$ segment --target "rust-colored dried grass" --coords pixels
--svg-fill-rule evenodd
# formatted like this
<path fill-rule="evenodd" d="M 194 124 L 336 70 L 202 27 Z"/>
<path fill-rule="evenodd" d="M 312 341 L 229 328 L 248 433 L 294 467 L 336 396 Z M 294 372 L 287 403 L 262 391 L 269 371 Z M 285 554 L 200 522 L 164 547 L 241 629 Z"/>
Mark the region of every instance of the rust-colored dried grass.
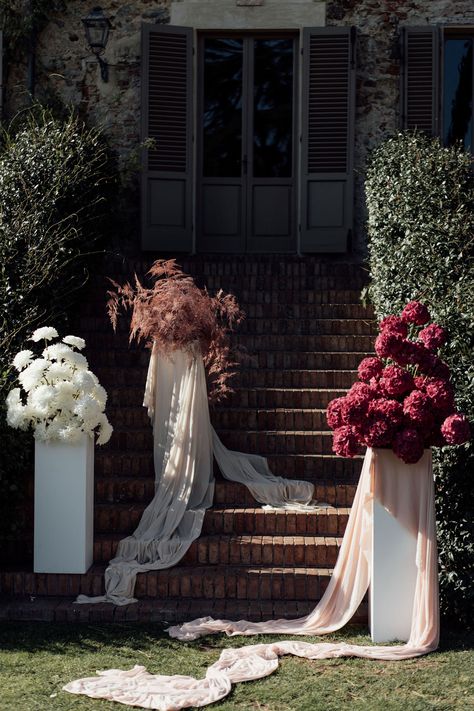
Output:
<path fill-rule="evenodd" d="M 136 275 L 133 286 L 129 281 L 122 286 L 112 280 L 113 290 L 108 291 L 107 311 L 115 331 L 119 315 L 125 311 L 131 311 L 130 341 L 144 342 L 148 348 L 155 342 L 162 353 L 189 347 L 193 342 L 199 341 L 208 378 L 210 400 L 218 401 L 231 391 L 229 380 L 234 374 L 233 369 L 236 363 L 231 354 L 228 335 L 244 318 L 235 297 L 220 290 L 215 296 L 211 297 L 206 289 L 200 289 L 189 275 L 184 274 L 175 259 L 155 261 L 148 273 L 155 283 L 149 288 L 143 286 Z"/>

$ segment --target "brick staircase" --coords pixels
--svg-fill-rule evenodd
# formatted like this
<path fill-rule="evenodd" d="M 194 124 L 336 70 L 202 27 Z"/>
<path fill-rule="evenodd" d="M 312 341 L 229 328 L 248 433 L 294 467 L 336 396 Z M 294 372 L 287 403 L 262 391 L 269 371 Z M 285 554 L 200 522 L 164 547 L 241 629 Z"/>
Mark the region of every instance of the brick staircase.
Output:
<path fill-rule="evenodd" d="M 129 345 L 125 320 L 114 335 L 105 315 L 106 275 L 123 282 L 136 272 L 141 278 L 152 261 L 109 262 L 94 277 L 85 302 L 81 306 L 74 332 L 86 338 L 89 363 L 109 393 L 108 414 L 115 430 L 110 444 L 96 449 L 95 524 L 94 565 L 86 575 L 44 575 L 31 573 L 31 537 L 14 550 L 16 564 L 0 574 L 0 593 L 5 596 L 0 616 L 17 619 L 22 617 L 62 620 L 183 620 L 209 614 L 254 619 L 308 614 L 324 592 L 334 566 L 354 495 L 362 459 L 345 460 L 334 456 L 324 412 L 329 400 L 342 394 L 355 379 L 359 360 L 372 350 L 374 329 L 371 311 L 358 303 L 365 275 L 358 264 L 315 257 L 269 256 L 198 256 L 180 260 L 184 269 L 212 291 L 222 288 L 235 294 L 247 316 L 233 340 L 249 354 L 234 381 L 235 392 L 225 403 L 211 410 L 211 419 L 224 443 L 231 448 L 266 455 L 275 474 L 314 481 L 317 499 L 331 506 L 312 513 L 262 510 L 243 486 L 222 480 L 217 470 L 215 506 L 206 513 L 202 534 L 176 568 L 138 575 L 136 593 L 141 602 L 122 608 L 107 604 L 84 606 L 70 604 L 77 593 L 102 594 L 103 572 L 120 539 L 133 531 L 154 492 L 151 428 L 142 401 L 149 354 L 140 347 Z M 357 621 L 366 620 L 367 610 L 364 602 L 356 616 Z"/>

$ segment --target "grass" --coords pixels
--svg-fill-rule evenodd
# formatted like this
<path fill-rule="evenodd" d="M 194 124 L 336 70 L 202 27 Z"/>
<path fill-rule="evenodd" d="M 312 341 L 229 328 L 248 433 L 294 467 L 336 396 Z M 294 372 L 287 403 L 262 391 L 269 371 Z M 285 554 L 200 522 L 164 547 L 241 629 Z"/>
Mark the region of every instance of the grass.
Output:
<path fill-rule="evenodd" d="M 0 710 L 5 711 L 132 711 L 133 707 L 68 694 L 60 689 L 67 681 L 86 676 L 93 676 L 98 669 L 117 668 L 127 669 L 136 664 L 145 665 L 150 672 L 166 674 L 186 674 L 202 677 L 208 665 L 214 663 L 224 647 L 274 641 L 282 637 L 268 636 L 241 638 L 209 637 L 186 644 L 170 639 L 159 624 L 141 625 L 124 624 L 104 625 L 65 625 L 38 623 L 0 623 Z M 409 711 L 474 709 L 474 633 L 450 633 L 444 634 L 439 652 L 421 658 L 399 662 L 383 662 L 355 659 L 340 659 L 311 661 L 290 657 L 282 657 L 279 670 L 271 676 L 254 682 L 236 684 L 227 699 L 208 707 L 214 711 L 337 711 L 343 709 L 354 711 Z M 366 644 L 370 639 L 355 627 L 324 638 Z M 315 636 L 305 641 L 319 641 Z"/>

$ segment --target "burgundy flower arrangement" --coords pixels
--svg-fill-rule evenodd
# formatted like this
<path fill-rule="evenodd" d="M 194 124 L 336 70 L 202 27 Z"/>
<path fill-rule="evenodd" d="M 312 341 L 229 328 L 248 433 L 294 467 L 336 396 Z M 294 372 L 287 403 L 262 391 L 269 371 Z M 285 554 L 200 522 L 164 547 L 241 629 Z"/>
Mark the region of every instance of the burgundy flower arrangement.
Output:
<path fill-rule="evenodd" d="M 426 447 L 462 444 L 470 439 L 470 427 L 466 417 L 456 411 L 449 369 L 436 352 L 446 341 L 446 334 L 443 328 L 434 323 L 427 325 L 430 320 L 428 309 L 421 302 L 413 301 L 406 305 L 400 316 L 391 315 L 381 321 L 375 344 L 376 357 L 363 358 L 358 369 L 360 382 L 356 382 L 345 396 L 332 400 L 327 407 L 327 422 L 333 431 L 333 452 L 344 457 L 355 457 L 361 445 L 376 448 L 391 448 L 398 457 L 407 463 L 415 463 L 420 459 Z"/>
<path fill-rule="evenodd" d="M 134 286 L 127 282 L 122 286 L 110 279 L 114 289 L 108 292 L 109 299 L 107 304 L 108 314 L 115 331 L 120 311 L 131 310 L 130 340 L 142 341 L 150 348 L 154 343 L 163 354 L 174 350 L 186 348 L 199 341 L 209 383 L 209 399 L 216 402 L 231 391 L 228 382 L 233 375 L 232 369 L 236 364 L 231 356 L 228 334 L 245 317 L 234 296 L 220 290 L 213 298 L 205 289 L 200 289 L 190 276 L 186 275 L 173 259 L 161 260 L 154 262 L 148 273 L 155 281 L 151 289 L 142 285 L 136 275 Z"/>

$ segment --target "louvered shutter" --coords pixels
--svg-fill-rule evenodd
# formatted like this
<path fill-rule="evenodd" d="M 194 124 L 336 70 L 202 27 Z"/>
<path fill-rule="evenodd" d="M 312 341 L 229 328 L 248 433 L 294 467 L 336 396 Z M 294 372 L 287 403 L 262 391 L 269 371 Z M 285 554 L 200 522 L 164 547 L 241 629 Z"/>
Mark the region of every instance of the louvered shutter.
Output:
<path fill-rule="evenodd" d="M 421 27 L 405 27 L 402 32 L 401 93 L 402 106 L 401 115 L 401 122 L 402 128 L 423 130 L 432 135 L 439 135 L 439 114 L 440 54 L 441 47 L 440 28 L 429 26 Z"/>
<path fill-rule="evenodd" d="M 346 252 L 349 232 L 352 228 L 353 210 L 353 161 L 355 106 L 355 28 L 306 28 L 303 34 L 303 72 L 301 190 L 301 251 L 306 252 Z"/>
<path fill-rule="evenodd" d="M 156 25 L 145 22 L 142 26 L 142 141 L 151 138 L 156 141 L 153 148 L 143 150 L 142 161 L 141 219 L 142 225 L 142 248 L 146 250 L 163 251 L 192 251 L 192 28 Z"/>

